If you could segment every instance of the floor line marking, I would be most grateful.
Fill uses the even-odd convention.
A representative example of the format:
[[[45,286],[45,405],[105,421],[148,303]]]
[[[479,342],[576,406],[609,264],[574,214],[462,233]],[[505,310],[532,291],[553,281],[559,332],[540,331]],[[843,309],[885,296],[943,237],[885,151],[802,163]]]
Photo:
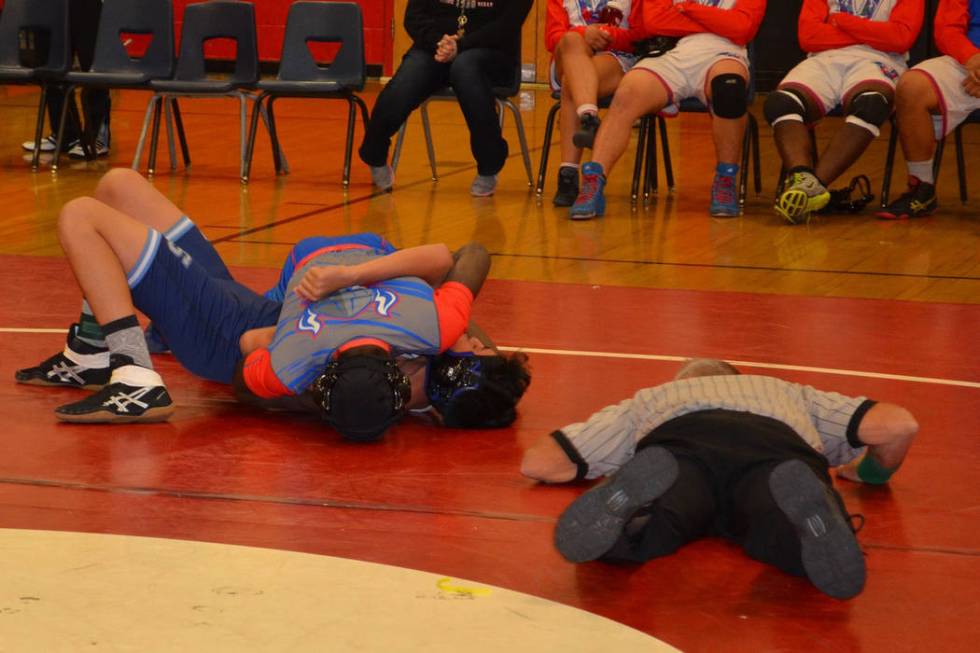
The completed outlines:
[[[958,380],[853,370],[751,361],[729,360],[733,365],[750,368],[772,369],[811,372],[816,373],[900,381],[980,389],[980,382]],[[689,359],[684,356],[593,351],[500,346],[500,350],[513,352],[518,351],[535,354],[579,357],[682,362]],[[67,333],[67,329],[0,327],[0,333],[45,334],[52,333],[63,334]]]

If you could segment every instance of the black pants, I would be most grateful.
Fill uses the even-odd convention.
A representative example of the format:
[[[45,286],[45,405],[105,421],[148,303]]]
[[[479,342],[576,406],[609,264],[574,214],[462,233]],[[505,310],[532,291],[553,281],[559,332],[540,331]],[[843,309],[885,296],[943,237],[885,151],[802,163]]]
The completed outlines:
[[[723,410],[709,410],[682,416],[660,426],[642,440],[637,447],[661,446],[673,453],[679,464],[678,480],[662,497],[633,517],[624,530],[624,534],[607,555],[606,559],[640,562],[672,553],[686,543],[704,536],[717,535],[738,543],[751,558],[773,565],[789,574],[804,575],[800,554],[800,541],[795,528],[776,504],[769,489],[769,475],[776,465],[790,459],[802,460],[824,482],[843,507],[843,502],[832,488],[827,461],[786,425],[776,420],[748,413]]]
[[[87,71],[91,68],[94,58],[99,21],[103,0],[70,0],[69,9],[70,40],[73,56],[77,56],[81,70]],[[108,125],[110,110],[110,101],[109,92],[104,89],[84,89],[81,94],[81,99],[86,130],[90,131],[92,138],[96,137],[104,124]],[[48,93],[48,114],[52,132],[56,131],[65,99],[64,88],[51,86]],[[78,139],[80,135],[70,121],[66,123],[65,143],[70,143]],[[39,49],[46,50],[45,37],[39,34]]]
[[[362,160],[370,166],[384,166],[387,162],[391,139],[413,111],[435,92],[450,85],[456,94],[470,133],[471,150],[481,175],[493,175],[500,171],[508,155],[508,146],[502,135],[495,109],[494,86],[510,86],[515,72],[515,63],[509,55],[495,49],[479,48],[462,51],[451,63],[439,63],[429,53],[414,47],[407,52],[395,74],[379,95],[371,115],[359,153]]]

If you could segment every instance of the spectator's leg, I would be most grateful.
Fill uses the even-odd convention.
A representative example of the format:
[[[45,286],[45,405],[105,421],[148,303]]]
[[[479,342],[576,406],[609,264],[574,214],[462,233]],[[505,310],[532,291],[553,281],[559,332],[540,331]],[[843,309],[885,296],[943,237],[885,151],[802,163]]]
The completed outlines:
[[[503,166],[508,155],[508,145],[501,132],[500,125],[495,109],[495,100],[492,87],[509,85],[515,70],[513,61],[506,55],[498,51],[485,48],[474,48],[460,53],[452,63],[450,69],[450,82],[456,94],[470,133],[471,150],[477,165],[479,176],[491,176],[497,174]]]

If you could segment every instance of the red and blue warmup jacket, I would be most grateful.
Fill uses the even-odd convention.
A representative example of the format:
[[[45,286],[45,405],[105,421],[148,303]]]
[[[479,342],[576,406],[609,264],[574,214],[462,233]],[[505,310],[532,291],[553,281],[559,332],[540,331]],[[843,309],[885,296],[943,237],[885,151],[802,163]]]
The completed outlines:
[[[924,7],[924,0],[804,0],[798,23],[799,45],[805,52],[813,53],[856,45],[866,45],[883,52],[906,53],[916,41],[922,26]]]
[[[934,23],[934,35],[937,48],[944,54],[951,56],[964,66],[971,57],[980,54],[980,0],[940,0]]]

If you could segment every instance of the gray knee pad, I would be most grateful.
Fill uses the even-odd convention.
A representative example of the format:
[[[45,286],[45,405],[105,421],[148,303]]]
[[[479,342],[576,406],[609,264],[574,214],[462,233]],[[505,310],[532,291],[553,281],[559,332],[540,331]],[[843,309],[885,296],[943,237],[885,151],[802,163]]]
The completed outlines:
[[[855,96],[850,103],[845,121],[865,129],[876,137],[880,134],[879,128],[891,115],[892,105],[882,93],[875,91],[865,91]]]
[[[741,118],[747,112],[747,88],[744,78],[739,75],[728,73],[715,76],[711,82],[712,98],[711,102],[712,112],[717,116],[722,118],[733,119]]]
[[[778,122],[787,121],[806,122],[806,104],[803,98],[795,91],[787,89],[780,89],[769,94],[764,104],[764,115],[769,124],[775,126]]]

